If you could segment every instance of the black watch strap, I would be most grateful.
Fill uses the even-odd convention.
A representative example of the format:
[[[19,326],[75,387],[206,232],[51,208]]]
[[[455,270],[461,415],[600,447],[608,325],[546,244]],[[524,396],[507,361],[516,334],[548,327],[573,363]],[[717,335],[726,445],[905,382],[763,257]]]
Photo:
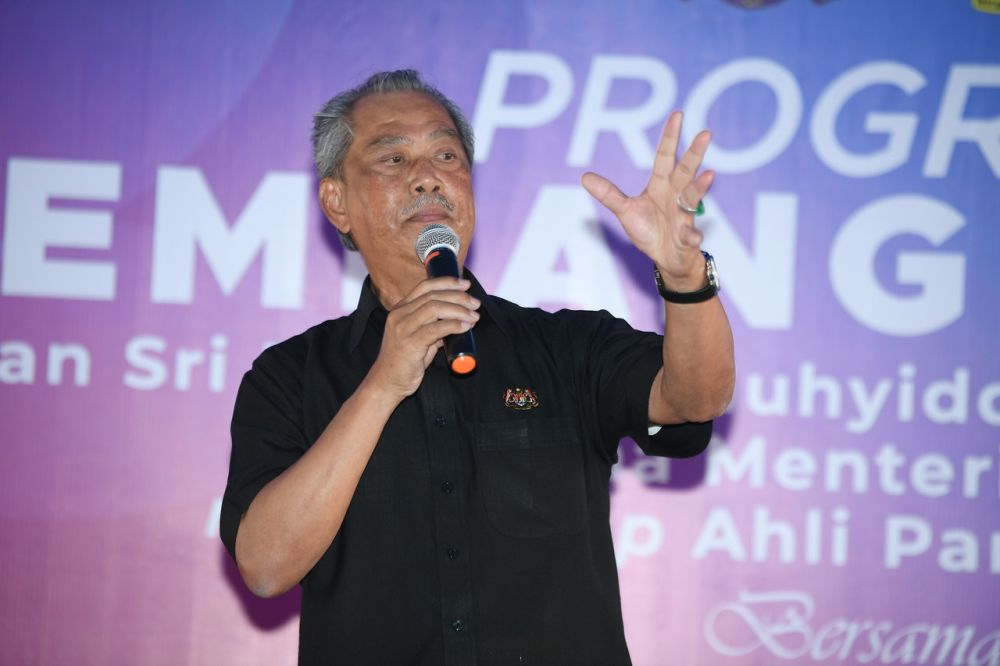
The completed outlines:
[[[693,292],[675,292],[666,289],[659,270],[654,265],[654,276],[657,288],[662,298],[668,302],[682,304],[690,304],[704,302],[714,297],[719,292],[719,284],[712,256],[706,252],[702,251],[706,261],[706,269],[707,283],[705,287]]]

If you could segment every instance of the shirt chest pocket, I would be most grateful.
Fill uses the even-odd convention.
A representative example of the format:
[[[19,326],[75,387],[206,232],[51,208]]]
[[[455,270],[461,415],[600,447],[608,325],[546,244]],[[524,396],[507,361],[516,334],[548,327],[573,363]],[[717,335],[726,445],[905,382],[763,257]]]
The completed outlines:
[[[514,420],[479,424],[475,451],[482,499],[489,518],[498,531],[509,536],[538,538],[572,534],[580,531],[586,523],[587,503],[583,453],[574,424],[570,419],[551,418]]]

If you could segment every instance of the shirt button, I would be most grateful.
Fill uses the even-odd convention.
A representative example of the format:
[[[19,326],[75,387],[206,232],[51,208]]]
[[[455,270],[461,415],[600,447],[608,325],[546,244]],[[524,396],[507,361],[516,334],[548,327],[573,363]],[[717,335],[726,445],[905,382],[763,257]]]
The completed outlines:
[[[464,631],[465,627],[464,621],[460,619],[455,619],[451,624],[452,629],[456,632],[460,632]]]
[[[459,555],[459,550],[453,547],[449,547],[446,551],[446,556],[451,560],[455,560]]]
[[[446,481],[441,484],[441,490],[446,494],[451,494],[454,490],[455,487],[453,483],[449,481]]]
[[[446,418],[442,415],[437,415],[435,418],[435,424],[439,427],[443,428],[447,422]]]

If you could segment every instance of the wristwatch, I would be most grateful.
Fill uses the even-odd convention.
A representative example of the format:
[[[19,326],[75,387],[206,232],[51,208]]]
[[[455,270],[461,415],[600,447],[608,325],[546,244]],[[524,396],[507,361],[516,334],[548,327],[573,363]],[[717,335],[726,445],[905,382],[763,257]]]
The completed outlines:
[[[716,295],[721,288],[714,259],[709,253],[702,251],[704,257],[707,282],[706,286],[694,292],[675,292],[666,289],[659,271],[654,264],[654,276],[657,288],[662,298],[667,302],[685,304],[699,303],[710,299]]]

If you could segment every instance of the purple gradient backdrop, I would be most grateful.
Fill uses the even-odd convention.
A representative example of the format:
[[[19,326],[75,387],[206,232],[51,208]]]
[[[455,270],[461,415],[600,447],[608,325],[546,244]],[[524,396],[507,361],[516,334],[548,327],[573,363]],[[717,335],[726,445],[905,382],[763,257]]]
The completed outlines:
[[[33,385],[0,383],[3,460],[0,473],[0,664],[268,664],[295,662],[297,592],[266,602],[248,594],[213,531],[213,504],[224,488],[229,453],[228,424],[238,380],[262,346],[354,308],[341,298],[344,252],[310,200],[303,307],[289,310],[260,306],[260,259],[227,296],[199,257],[192,305],[154,304],[150,294],[157,169],[168,165],[198,168],[228,221],[233,222],[269,171],[312,173],[308,135],[312,114],[326,98],[376,70],[415,66],[473,116],[491,51],[543,51],[566,61],[575,79],[571,103],[558,118],[538,129],[498,129],[489,159],[476,165],[477,234],[470,264],[488,289],[496,289],[542,185],[576,185],[584,168],[567,166],[566,155],[594,54],[643,55],[665,62],[677,76],[677,106],[711,69],[739,58],[770,58],[793,72],[804,97],[803,117],[788,148],[767,165],[743,174],[720,174],[711,196],[745,244],[751,243],[754,197],[761,192],[787,192],[798,196],[793,325],[788,331],[755,329],[729,300],[741,372],[735,405],[717,428],[721,445],[738,454],[755,435],[766,438],[769,462],[780,450],[799,446],[821,458],[829,450],[856,449],[870,455],[891,441],[910,459],[928,451],[948,456],[960,471],[963,456],[991,456],[993,467],[978,498],[888,496],[872,483],[868,493],[801,491],[736,482],[708,485],[705,459],[673,464],[669,483],[643,483],[634,469],[642,460],[626,443],[614,498],[615,537],[638,515],[663,525],[663,546],[648,555],[632,555],[620,570],[628,636],[635,664],[771,663],[778,658],[762,646],[741,657],[724,657],[707,641],[703,624],[711,610],[749,590],[806,592],[817,602],[813,628],[837,618],[976,627],[976,640],[1000,628],[1000,571],[990,571],[989,537],[1000,529],[999,431],[975,416],[975,393],[1000,377],[995,338],[1000,321],[998,179],[975,144],[959,144],[944,178],[926,178],[921,170],[951,66],[960,62],[1000,67],[1000,18],[959,2],[785,2],[750,12],[719,0],[613,3],[436,3],[418,9],[401,2],[334,4],[310,0],[241,4],[107,2],[25,2],[0,8],[0,182],[6,182],[13,157],[112,162],[122,166],[122,192],[117,202],[55,202],[51,205],[111,212],[114,238],[109,250],[49,250],[49,255],[115,263],[117,296],[110,302],[0,295],[0,342],[23,340],[41,352]],[[963,214],[967,225],[937,250],[965,256],[965,310],[956,323],[917,337],[892,337],[862,326],[839,304],[827,268],[833,239],[851,213],[882,196],[914,192],[945,202]],[[755,415],[746,404],[747,376],[791,375],[793,404],[798,367],[807,360],[835,378],[895,379],[901,362],[917,365],[917,390],[963,366],[970,368],[973,399],[967,425],[934,425],[919,413],[911,424],[885,417],[863,435],[845,431],[845,418]],[[870,110],[914,113],[919,119],[911,155],[901,167],[871,179],[839,176],[818,160],[807,126],[816,101],[832,80],[855,65],[881,60],[898,61],[921,72],[928,84],[912,97],[886,86],[867,89],[843,108],[837,134],[852,151],[875,151],[885,140],[860,130]],[[850,511],[848,566],[738,562],[717,551],[700,560],[690,553],[713,508],[729,508],[745,544],[755,505],[797,525],[808,508]],[[192,390],[137,391],[123,385],[125,343],[138,334],[160,335],[170,348],[203,347],[219,332],[228,338],[224,390],[208,391],[204,367],[196,371]],[[921,515],[938,529],[965,528],[980,539],[975,573],[945,573],[936,563],[937,547],[891,571],[882,565],[884,519],[890,514]],[[720,147],[746,146],[771,125],[776,103],[762,87],[743,84],[722,95],[707,118]],[[627,245],[613,217],[601,210],[599,223],[616,262],[633,325],[658,329],[660,308],[645,260]],[[92,378],[86,387],[46,385],[44,351],[51,342],[79,342],[91,352]],[[588,167],[612,177],[627,192],[640,190],[648,172],[633,165],[616,137],[603,135]],[[897,253],[930,249],[926,241],[907,235],[891,242],[876,258],[880,278],[891,288]],[[1000,117],[1000,88],[975,90],[965,110],[967,117]],[[649,92],[643,83],[616,82],[613,106],[639,105]],[[517,81],[507,101],[527,104],[546,92],[529,81]],[[716,252],[725,285],[727,256]]]

